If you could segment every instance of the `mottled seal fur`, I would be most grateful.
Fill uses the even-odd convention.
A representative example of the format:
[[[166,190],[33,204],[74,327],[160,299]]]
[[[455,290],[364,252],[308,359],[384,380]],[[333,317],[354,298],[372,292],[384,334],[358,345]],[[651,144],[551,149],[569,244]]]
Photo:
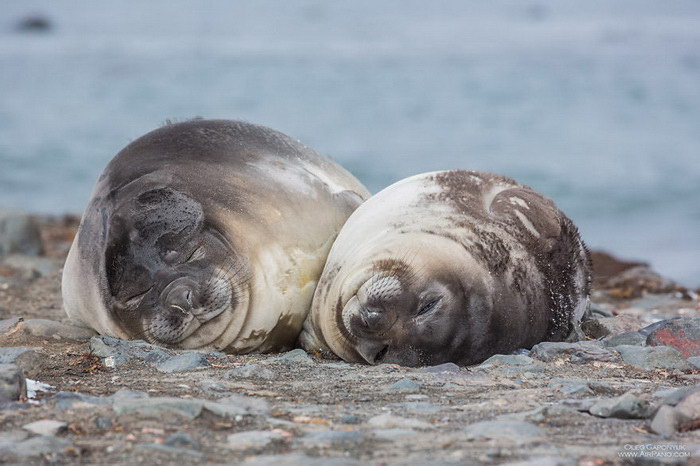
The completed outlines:
[[[589,254],[575,226],[550,200],[509,178],[488,173],[455,170],[418,175],[401,181],[376,194],[351,215],[335,241],[314,296],[312,307],[300,339],[303,348],[334,353],[349,362],[392,363],[415,366],[453,362],[465,365],[481,362],[492,355],[529,347],[544,340],[563,340],[587,307],[590,284],[590,265]]]
[[[163,126],[130,143],[108,165],[97,182],[67,260],[62,281],[64,308],[70,318],[107,335],[130,339],[142,339],[167,346],[185,348],[211,348],[239,353],[290,348],[298,337],[331,244],[347,218],[369,194],[353,176],[325,156],[272,129],[236,121],[202,119]]]

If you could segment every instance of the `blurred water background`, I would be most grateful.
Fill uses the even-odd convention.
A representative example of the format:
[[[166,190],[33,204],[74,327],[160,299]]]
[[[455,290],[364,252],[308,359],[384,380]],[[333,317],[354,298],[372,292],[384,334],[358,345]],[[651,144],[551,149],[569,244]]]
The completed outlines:
[[[613,0],[501,1],[245,1],[123,0],[117,1],[1,0],[0,12],[0,205],[43,213],[81,212],[96,179],[107,162],[127,143],[168,120],[195,117],[243,119],[278,129],[339,160],[374,192],[405,176],[449,167],[487,170],[509,175],[550,196],[580,227],[588,244],[627,258],[648,261],[661,272],[691,286],[700,285],[700,1]],[[49,24],[22,30],[17,24],[31,16],[44,18]]]

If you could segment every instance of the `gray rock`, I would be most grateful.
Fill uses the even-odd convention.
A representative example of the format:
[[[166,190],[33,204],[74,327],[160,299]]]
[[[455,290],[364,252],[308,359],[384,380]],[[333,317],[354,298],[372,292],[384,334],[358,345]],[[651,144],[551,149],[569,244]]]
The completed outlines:
[[[113,421],[109,418],[105,417],[97,417],[95,420],[95,424],[97,428],[104,430],[106,430],[111,429],[113,425]]]
[[[388,429],[377,429],[373,431],[373,436],[377,439],[382,440],[393,441],[400,438],[414,436],[420,434],[415,430],[411,429],[393,428]]]
[[[183,432],[179,432],[171,435],[165,440],[163,444],[170,447],[185,448],[197,450],[200,449],[200,444],[192,438],[189,434]]]
[[[269,431],[248,431],[229,435],[227,439],[226,447],[236,450],[259,449],[263,449],[272,443],[272,442],[281,440],[285,437],[280,433]]]
[[[695,356],[687,359],[687,361],[697,368],[700,368],[700,356]]]
[[[423,421],[396,416],[389,413],[378,415],[371,418],[367,421],[367,424],[372,427],[385,428],[397,428],[420,429],[429,429],[434,427],[432,425]]]
[[[79,327],[68,324],[45,319],[29,319],[20,324],[22,331],[33,336],[49,338],[50,337],[59,337],[74,340],[87,340],[98,334],[92,329],[83,327]]]
[[[649,332],[647,326],[647,336],[647,346],[667,346],[675,348],[684,358],[700,356],[700,317],[682,317],[680,318],[670,319],[655,323],[656,327]]]
[[[646,419],[652,414],[653,410],[648,401],[641,398],[637,397],[630,393],[627,393],[619,397],[611,399],[607,399],[601,400],[594,404],[588,411],[595,416],[607,418],[610,417],[624,419]]]
[[[268,403],[265,399],[236,394],[225,397],[218,400],[217,404],[224,406],[238,407],[243,410],[246,414],[255,415],[267,415],[270,411],[270,407]]]
[[[41,277],[47,276],[51,276],[57,273],[61,266],[61,262],[53,258],[41,257],[17,254],[13,254],[3,258],[0,262],[2,266],[10,268],[19,273],[19,276],[24,279],[30,280]]]
[[[207,359],[202,354],[194,352],[185,352],[172,357],[156,365],[156,369],[161,372],[169,373],[176,372],[181,372],[209,366],[211,365]]]
[[[17,443],[7,444],[0,445],[0,460],[9,458],[27,458],[41,456],[49,456],[60,455],[66,452],[67,448],[72,447],[72,443],[68,440],[52,436],[36,436]]]
[[[230,378],[258,378],[268,380],[272,380],[276,378],[276,374],[271,370],[255,363],[249,363],[233,368],[225,375]]]
[[[13,444],[20,442],[26,439],[30,434],[24,430],[16,429],[15,430],[11,430],[3,432],[0,432],[0,446],[8,443]]]
[[[386,386],[384,390],[389,391],[404,392],[408,392],[417,391],[420,389],[421,385],[415,381],[408,378],[404,378],[388,386]]]
[[[638,320],[631,316],[627,315],[621,315],[614,317],[594,317],[582,323],[581,327],[585,335],[590,338],[597,339],[611,335],[615,335],[627,332],[639,330],[642,325]]]
[[[580,463],[576,460],[571,458],[567,458],[550,456],[543,457],[539,456],[541,457],[536,457],[523,461],[504,463],[507,466],[576,466]]]
[[[631,365],[644,370],[664,369],[671,370],[692,370],[693,366],[683,358],[679,352],[673,348],[664,346],[650,347],[643,347],[627,345],[621,345],[613,348],[619,352],[625,362]]]
[[[125,400],[131,400],[138,399],[149,398],[148,393],[143,391],[137,390],[124,389],[120,389],[108,397],[110,401]]]
[[[688,420],[673,407],[666,405],[662,405],[656,413],[650,425],[651,431],[665,437],[670,437],[676,433],[680,425]]]
[[[441,364],[438,365],[425,367],[417,369],[416,372],[421,373],[433,373],[456,372],[460,372],[460,367],[453,363],[450,362]]]
[[[641,333],[637,331],[632,331],[630,332],[625,332],[618,335],[614,335],[607,338],[603,340],[603,344],[607,347],[614,347],[622,345],[642,346],[646,346],[646,336]]]
[[[350,430],[351,431],[333,431],[329,430],[327,431],[315,432],[308,434],[301,439],[301,443],[306,447],[322,447],[326,448],[336,446],[361,443],[364,439],[362,432]]]
[[[113,409],[117,415],[126,415],[131,414],[143,418],[152,418],[159,419],[164,416],[171,415],[188,419],[194,419],[199,416],[202,411],[204,404],[204,400],[190,399],[183,399],[168,397],[159,397],[155,398],[128,400],[119,400],[114,402]]]
[[[677,411],[685,417],[693,421],[697,421],[700,420],[700,391],[695,390],[686,396],[679,402],[675,408]]]
[[[23,322],[24,318],[20,317],[15,317],[8,319],[0,320],[0,334],[5,334],[15,329],[20,322]]]
[[[663,398],[662,404],[666,405],[675,406],[686,397],[692,393],[696,391],[700,390],[700,385],[695,385],[693,386],[689,386],[676,389],[675,388],[656,392],[653,394],[655,397],[659,397]]]
[[[114,366],[118,366],[132,359],[136,359],[144,361],[150,364],[157,364],[171,358],[176,352],[163,350],[164,349],[140,340],[134,341],[129,341],[103,335],[99,335],[90,339],[90,348],[93,354],[105,359],[110,358]]]
[[[32,347],[21,346],[19,347],[4,347],[0,348],[0,364],[14,364],[23,369],[26,376],[30,377],[35,377],[42,372],[44,365],[44,357],[41,355]]]
[[[25,425],[22,428],[30,432],[41,435],[50,436],[54,436],[62,433],[67,430],[67,424],[64,422],[53,420],[48,419],[36,421]]]
[[[582,341],[577,343],[555,342],[543,342],[536,345],[532,348],[531,354],[533,358],[546,362],[550,362],[562,358],[568,357],[570,361],[575,364],[584,363],[591,361],[612,361],[616,360],[615,354],[603,347],[602,343],[597,341]]]
[[[544,438],[545,436],[544,431],[532,423],[517,421],[485,421],[469,425],[464,430],[468,438],[472,439],[476,438],[505,439],[519,443]]]
[[[526,355],[516,354],[506,355],[499,354],[492,356],[478,366],[477,369],[502,366],[522,366],[534,364],[535,362],[532,358]]]
[[[154,443],[150,444],[140,444],[135,447],[140,450],[153,451],[166,454],[180,458],[184,455],[196,458],[201,458],[205,455],[199,451],[187,448],[183,448],[170,446],[163,444],[157,444]]]
[[[587,383],[578,381],[557,380],[550,382],[549,387],[554,389],[564,394],[573,395],[577,394],[586,395],[590,395],[594,394],[594,392]]]
[[[5,401],[15,401],[27,396],[26,381],[24,374],[21,368],[14,364],[0,364],[0,400]]]
[[[564,407],[570,408],[582,412],[589,412],[590,408],[594,405],[600,400],[597,398],[586,398],[582,399],[564,399],[559,401],[559,404]]]
[[[441,406],[429,402],[417,401],[410,401],[408,402],[396,403],[389,405],[390,408],[398,410],[404,410],[413,413],[434,413],[438,412],[442,410]]]
[[[355,466],[367,464],[350,458],[333,458],[327,457],[317,458],[295,453],[290,454],[272,455],[263,455],[249,458],[243,464],[250,466]]]
[[[84,394],[76,392],[57,392],[48,399],[55,402],[56,409],[63,410],[94,407],[94,406],[111,404],[112,399],[108,397],[102,397]]]
[[[299,363],[304,364],[313,363],[313,359],[302,349],[295,349],[285,353],[277,357],[269,359],[268,362],[274,362],[288,364],[297,364]]]
[[[0,208],[0,255],[5,255],[15,253],[30,255],[39,255],[42,251],[42,244],[39,226],[35,218],[25,213],[5,208]]]
[[[358,416],[351,414],[344,414],[339,420],[340,423],[347,424],[356,425],[354,424],[359,424],[363,421]]]

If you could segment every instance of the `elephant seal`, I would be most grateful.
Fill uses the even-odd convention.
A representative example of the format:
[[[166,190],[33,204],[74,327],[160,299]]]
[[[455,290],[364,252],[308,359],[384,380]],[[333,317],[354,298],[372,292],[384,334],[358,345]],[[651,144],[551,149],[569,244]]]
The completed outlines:
[[[331,244],[348,217],[370,193],[351,174],[326,157],[283,134],[264,127],[237,121],[199,119],[164,126],[134,141],[117,154],[99,178],[67,258],[62,283],[64,308],[70,318],[103,334],[126,339],[139,339],[175,348],[211,348],[234,353],[261,352],[290,348],[296,342]]]
[[[315,293],[311,310],[299,340],[306,350],[331,352],[349,362],[390,363],[412,366],[452,362],[465,365],[478,363],[495,354],[506,353],[547,340],[563,340],[587,307],[590,284],[590,265],[589,254],[573,223],[546,198],[509,178],[482,172],[456,170],[422,174],[399,181],[370,198],[351,215],[335,241]]]

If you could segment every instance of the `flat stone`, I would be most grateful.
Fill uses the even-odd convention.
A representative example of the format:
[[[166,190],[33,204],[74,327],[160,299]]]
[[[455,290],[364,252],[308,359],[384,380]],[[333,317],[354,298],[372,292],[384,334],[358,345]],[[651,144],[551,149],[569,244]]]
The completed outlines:
[[[676,349],[667,346],[647,347],[643,347],[627,345],[621,345],[613,348],[619,352],[625,362],[631,365],[644,370],[664,369],[671,370],[691,370],[695,367],[684,359]]]
[[[595,416],[606,418],[633,419],[646,419],[652,414],[653,410],[648,401],[641,398],[637,397],[630,393],[627,393],[617,398],[601,400],[592,406],[588,411]]]
[[[622,315],[614,317],[595,317],[581,323],[581,327],[585,335],[590,338],[597,339],[626,332],[635,331],[639,330],[642,326],[641,322],[637,319],[628,315]]]
[[[354,459],[341,457],[322,457],[318,458],[296,453],[272,455],[261,455],[247,459],[243,464],[250,466],[355,466],[367,464]]]
[[[460,372],[460,367],[453,363],[449,362],[433,366],[429,366],[417,369],[416,372],[421,373],[433,373],[456,372]]]
[[[196,458],[201,458],[204,456],[203,453],[193,449],[169,446],[164,444],[149,443],[151,444],[140,444],[135,447],[141,450],[147,450],[154,451],[170,455],[176,457],[180,458],[184,455]]]
[[[285,437],[281,434],[276,432],[259,430],[257,431],[249,431],[232,434],[227,437],[227,442],[225,446],[231,449],[237,450],[258,449],[263,449],[275,441],[281,440]]]
[[[594,394],[594,392],[587,383],[578,381],[571,381],[561,380],[559,381],[554,381],[550,382],[549,387],[554,389],[564,394],[571,395],[580,394],[586,395],[590,395]]]
[[[695,390],[689,394],[684,397],[677,405],[675,409],[681,414],[688,419],[693,421],[700,420],[700,390]]]
[[[24,318],[20,317],[15,317],[8,319],[0,320],[0,334],[5,334],[15,329],[20,322],[23,322]]]
[[[208,367],[211,365],[207,359],[202,354],[194,352],[187,352],[185,353],[179,354],[157,364],[156,368],[158,371],[167,373],[180,372],[199,368]]]
[[[632,331],[630,332],[625,332],[617,335],[613,335],[603,340],[603,344],[607,347],[614,347],[622,345],[645,346],[646,342],[647,336],[637,331]]]
[[[111,404],[113,400],[108,397],[102,397],[74,392],[62,392],[64,391],[56,393],[48,399],[55,402],[56,409],[62,410],[86,408],[91,408],[95,406]]]
[[[185,448],[197,450],[200,449],[200,444],[192,438],[189,434],[180,432],[170,435],[163,443],[163,445],[180,448]]]
[[[398,410],[402,410],[407,411],[413,413],[435,413],[441,411],[442,407],[429,402],[417,401],[407,401],[409,402],[395,403],[389,405],[390,408]]]
[[[20,325],[20,329],[26,333],[33,336],[49,338],[58,336],[64,338],[74,340],[87,340],[98,334],[93,329],[71,325],[46,319],[32,319],[23,321]]]
[[[306,364],[313,363],[313,359],[302,349],[298,348],[280,355],[280,356],[269,359],[268,362],[274,362],[288,364],[299,364],[297,363]]]
[[[171,358],[176,353],[173,351],[167,351],[164,349],[140,340],[132,341],[124,340],[103,335],[98,335],[90,339],[90,348],[92,353],[102,358],[110,358],[114,366],[122,365],[132,359],[138,359],[150,364],[157,364]]]
[[[421,386],[418,382],[408,378],[404,378],[384,388],[385,391],[407,392],[418,391]]]
[[[485,421],[469,425],[464,430],[468,438],[507,439],[518,443],[543,438],[545,437],[544,431],[532,423],[517,421]]]
[[[51,276],[57,273],[61,267],[61,262],[55,259],[46,257],[41,257],[19,254],[12,254],[2,258],[0,265],[14,270],[21,278],[29,280],[35,279],[40,277]]]
[[[0,347],[0,364],[15,364],[24,370],[25,375],[32,377],[36,377],[43,370],[45,358],[38,353],[35,348],[24,346],[17,347]]]
[[[580,463],[578,461],[572,458],[568,458],[552,456],[538,456],[524,461],[520,461],[514,462],[504,463],[504,465],[509,466],[576,466]]]
[[[687,361],[697,368],[700,368],[700,356],[694,356],[696,357],[691,357],[687,358]]]
[[[362,422],[361,418],[355,415],[351,414],[344,414],[344,415],[340,417],[339,421],[340,423],[354,425],[359,424]]]
[[[662,405],[656,413],[650,425],[651,431],[665,437],[671,437],[676,433],[680,425],[688,419],[683,416],[673,407],[666,405]]]
[[[26,213],[11,209],[5,208],[0,208],[0,255],[5,255],[17,253],[36,256],[42,253],[42,245],[39,225],[36,219],[32,216]]]
[[[265,399],[235,394],[237,395],[231,395],[217,400],[217,404],[224,408],[229,407],[233,408],[234,407],[241,409],[247,414],[254,415],[267,415],[270,411],[270,407],[268,403]]]
[[[53,420],[46,419],[37,421],[24,425],[22,428],[28,431],[32,432],[36,434],[50,436],[54,436],[67,430],[67,424],[64,422]]]
[[[679,388],[674,388],[666,390],[659,391],[652,394],[656,397],[663,397],[662,404],[666,405],[675,406],[686,397],[692,393],[696,391],[700,390],[700,385],[696,385]]]
[[[415,419],[406,418],[393,415],[389,413],[382,414],[372,417],[366,422],[369,426],[381,428],[398,428],[421,429],[430,429],[434,427],[426,422]]]
[[[155,398],[128,400],[119,400],[114,402],[113,408],[116,414],[121,415],[126,415],[131,414],[143,418],[152,418],[159,419],[163,416],[168,415],[173,415],[187,419],[194,419],[199,416],[202,411],[204,404],[204,400],[190,399],[183,399],[168,397],[159,397]]]
[[[0,459],[5,459],[6,455],[11,457],[20,458],[27,458],[48,455],[59,455],[65,453],[68,448],[73,446],[69,440],[52,436],[35,436],[17,443],[7,444],[0,445]]]
[[[226,377],[233,378],[258,378],[268,380],[272,380],[276,378],[276,374],[271,370],[256,363],[249,363],[231,369],[226,375]]]
[[[536,345],[532,348],[531,354],[533,358],[546,362],[550,362],[559,359],[568,357],[571,363],[577,364],[592,361],[601,361],[608,362],[617,360],[615,354],[603,347],[603,343],[596,341],[582,341],[577,343],[555,342],[543,342]]]
[[[376,439],[383,440],[392,441],[401,438],[413,436],[420,434],[418,431],[411,429],[393,428],[388,429],[377,429],[372,431],[373,435]]]
[[[97,428],[104,430],[112,429],[113,423],[112,419],[105,417],[97,417],[95,420],[95,424]]]
[[[498,354],[492,356],[477,366],[477,369],[504,366],[524,366],[534,364],[535,362],[532,358],[526,355],[516,354],[505,355]]]
[[[346,431],[333,431],[329,430],[327,431],[315,432],[308,434],[301,439],[301,443],[306,447],[329,447],[360,443],[364,440],[364,436],[362,432],[352,430]]]
[[[700,356],[700,318],[683,317],[681,318],[667,320],[656,323],[656,327],[648,333],[647,341],[647,345],[652,346],[668,346],[676,349],[685,358]]]
[[[0,401],[15,401],[21,398],[26,398],[27,394],[26,381],[24,374],[21,368],[14,364],[0,364]]]

